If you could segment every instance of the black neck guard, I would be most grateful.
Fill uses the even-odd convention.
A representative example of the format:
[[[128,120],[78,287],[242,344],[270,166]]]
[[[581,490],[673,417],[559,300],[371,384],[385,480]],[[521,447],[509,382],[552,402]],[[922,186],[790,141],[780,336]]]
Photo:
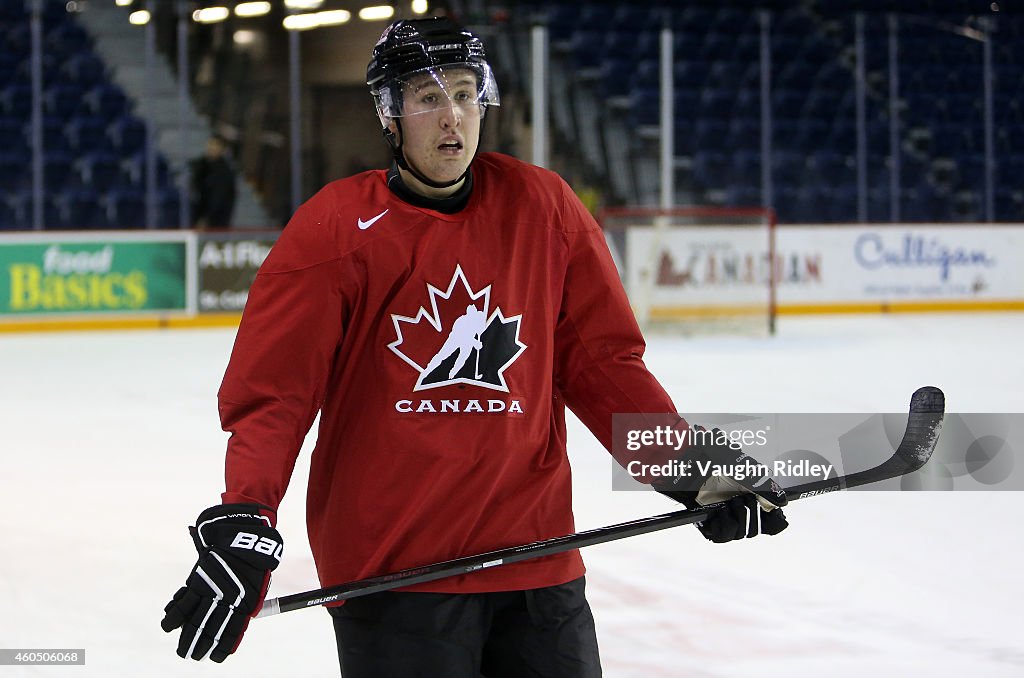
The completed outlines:
[[[446,214],[454,214],[465,208],[468,203],[473,187],[473,178],[471,169],[466,170],[464,183],[453,195],[443,198],[431,198],[417,193],[410,189],[402,179],[397,165],[393,164],[387,172],[387,183],[390,190],[403,201],[415,206],[434,210]]]

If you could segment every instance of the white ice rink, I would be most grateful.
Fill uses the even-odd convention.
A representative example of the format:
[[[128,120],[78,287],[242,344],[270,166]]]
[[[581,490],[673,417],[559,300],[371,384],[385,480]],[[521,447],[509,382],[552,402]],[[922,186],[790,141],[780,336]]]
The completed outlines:
[[[238,653],[221,665],[180,660],[174,653],[176,639],[158,628],[163,606],[194,564],[194,550],[185,528],[201,509],[219,500],[225,435],[218,426],[215,396],[233,338],[234,330],[181,330],[20,335],[0,335],[0,447],[3,455],[0,500],[0,648],[86,648],[85,667],[0,667],[0,676],[233,676],[246,677],[338,676],[332,625],[323,610],[303,610],[253,622]],[[1023,676],[1024,656],[1021,494],[993,492],[848,492],[800,501],[787,510],[792,527],[780,536],[724,545],[709,544],[689,526],[585,549],[589,596],[596,615],[606,677],[612,678],[810,676]],[[1024,314],[783,318],[777,338],[651,339],[647,361],[685,412],[903,412],[915,387],[931,383],[945,390],[949,412],[1024,412]],[[569,436],[575,474],[577,528],[585,529],[675,509],[669,500],[647,493],[610,491],[610,458],[575,419]],[[306,451],[279,515],[287,556],[273,579],[272,596],[317,587],[303,527]]]

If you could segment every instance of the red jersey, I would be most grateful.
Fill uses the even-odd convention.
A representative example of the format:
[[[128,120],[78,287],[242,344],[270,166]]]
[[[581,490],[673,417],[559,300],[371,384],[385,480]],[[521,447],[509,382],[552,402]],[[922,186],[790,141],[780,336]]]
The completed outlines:
[[[387,188],[385,171],[373,171],[330,183],[297,211],[262,266],[251,290],[219,396],[222,425],[232,434],[227,449],[225,502],[260,502],[277,510],[301,445],[318,411],[322,414],[307,489],[307,530],[322,586],[561,536],[574,531],[564,415],[567,405],[610,450],[613,412],[675,412],[671,399],[642,363],[644,344],[599,226],[558,175],[499,154],[483,153],[473,162],[473,187],[467,206],[451,215],[405,203]],[[524,589],[561,584],[585,573],[578,550],[409,587],[420,591],[477,592]]]

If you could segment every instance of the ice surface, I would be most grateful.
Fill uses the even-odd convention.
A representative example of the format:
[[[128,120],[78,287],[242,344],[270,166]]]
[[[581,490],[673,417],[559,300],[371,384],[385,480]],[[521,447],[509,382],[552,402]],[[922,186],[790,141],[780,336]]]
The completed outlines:
[[[222,452],[226,437],[217,424],[215,396],[234,334],[228,330],[179,330],[0,336],[0,447],[3,451],[0,515],[0,647],[86,648],[86,667],[0,668],[2,676],[337,676],[330,618],[321,610],[298,611],[252,622],[241,649],[224,664],[184,662],[174,654],[175,638],[159,630],[162,606],[182,582],[194,558],[186,527],[200,509],[216,501],[222,484]],[[1024,593],[1019,563],[1024,552],[1018,492],[850,492],[803,500],[787,510],[793,527],[781,536],[725,545],[711,545],[689,526],[585,549],[584,553],[607,677],[796,675],[821,676],[1024,676],[1024,651],[1019,612]],[[903,412],[914,389],[931,383],[945,390],[950,412],[1024,412],[1024,363],[1018,355],[1024,315],[951,315],[783,318],[777,338],[651,339],[647,359],[684,412]],[[581,530],[675,509],[669,500],[646,493],[610,491],[610,458],[580,424],[570,421],[577,525]],[[304,452],[280,514],[287,558],[275,575],[271,594],[282,595],[318,586],[304,533],[304,491],[308,454]]]

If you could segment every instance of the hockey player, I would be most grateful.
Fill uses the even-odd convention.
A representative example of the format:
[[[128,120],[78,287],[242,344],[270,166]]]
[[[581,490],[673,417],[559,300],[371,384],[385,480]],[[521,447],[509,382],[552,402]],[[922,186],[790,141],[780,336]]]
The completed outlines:
[[[180,629],[178,655],[221,662],[236,649],[252,614],[258,611],[283,548],[274,522],[300,447],[318,411],[321,417],[306,493],[308,534],[322,587],[574,532],[563,408],[568,407],[612,450],[612,413],[675,413],[673,402],[642,362],[644,343],[598,225],[558,175],[499,154],[477,152],[486,112],[499,104],[498,90],[480,40],[445,18],[393,22],[374,48],[366,76],[395,165],[330,183],[298,209],[260,270],[251,290],[219,396],[221,424],[229,433],[223,502],[202,512],[191,531],[200,557],[165,611],[164,630]],[[359,598],[330,609],[345,678],[510,676],[593,677],[601,672],[593,618],[584,594],[584,567],[578,550]],[[728,510],[718,510],[700,528],[708,538],[721,541],[782,530],[784,495],[774,484],[742,485],[725,478],[702,478],[660,489],[691,506],[714,483],[729,485]],[[683,449],[684,456],[736,462],[745,458],[738,450],[713,444]],[[461,369],[474,350],[475,370]]]
[[[454,321],[449,337],[441,348],[428,364],[425,373],[429,375],[446,359],[457,352],[457,357],[455,363],[449,371],[449,380],[462,369],[469,357],[470,353],[475,351],[478,358],[477,364],[479,364],[479,352],[482,348],[482,342],[479,338],[486,326],[486,315],[472,304],[466,307],[466,313]],[[482,376],[476,371],[476,378]]]

